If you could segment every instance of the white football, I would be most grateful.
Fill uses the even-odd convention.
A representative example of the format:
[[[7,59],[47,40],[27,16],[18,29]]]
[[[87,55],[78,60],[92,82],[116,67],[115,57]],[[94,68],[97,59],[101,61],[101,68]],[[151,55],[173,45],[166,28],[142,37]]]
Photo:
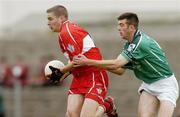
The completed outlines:
[[[65,66],[64,63],[58,60],[51,60],[53,61],[49,61],[46,65],[44,69],[44,72],[46,77],[52,73],[51,69],[48,67],[51,66],[55,68],[58,68],[59,69]]]

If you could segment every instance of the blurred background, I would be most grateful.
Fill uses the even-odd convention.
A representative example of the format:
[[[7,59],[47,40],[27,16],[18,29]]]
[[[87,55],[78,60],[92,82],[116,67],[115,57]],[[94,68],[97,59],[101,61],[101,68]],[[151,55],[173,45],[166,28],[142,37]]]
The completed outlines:
[[[69,14],[69,19],[79,24],[89,32],[93,38],[96,44],[100,49],[105,59],[109,59],[114,58],[122,51],[123,41],[119,36],[117,29],[117,17],[124,12],[134,12],[138,14],[140,21],[140,29],[152,37],[156,39],[165,51],[170,64],[179,82],[180,82],[180,71],[179,73],[180,66],[179,62],[180,58],[180,0],[0,0],[0,82],[1,86],[0,91],[0,117],[21,117],[64,117],[66,110],[67,93],[71,79],[71,75],[61,84],[52,86],[45,80],[43,70],[46,63],[51,60],[58,59],[66,63],[67,62],[61,52],[60,52],[56,34],[52,32],[48,29],[46,15],[46,10],[54,5],[61,4],[67,7]],[[136,117],[138,102],[138,95],[137,91],[141,82],[135,78],[134,74],[130,71],[127,71],[123,76],[119,76],[109,73],[109,82],[110,82],[108,95],[112,95],[116,101],[118,112],[121,117]],[[177,107],[175,110],[174,117],[180,117],[180,102],[178,99]]]

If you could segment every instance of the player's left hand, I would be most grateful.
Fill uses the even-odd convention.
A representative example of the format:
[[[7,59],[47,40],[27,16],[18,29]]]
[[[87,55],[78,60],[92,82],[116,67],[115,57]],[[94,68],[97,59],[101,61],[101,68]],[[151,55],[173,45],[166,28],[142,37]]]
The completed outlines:
[[[73,58],[74,67],[77,67],[86,65],[86,60],[87,60],[86,56],[85,56],[81,54],[78,55]]]

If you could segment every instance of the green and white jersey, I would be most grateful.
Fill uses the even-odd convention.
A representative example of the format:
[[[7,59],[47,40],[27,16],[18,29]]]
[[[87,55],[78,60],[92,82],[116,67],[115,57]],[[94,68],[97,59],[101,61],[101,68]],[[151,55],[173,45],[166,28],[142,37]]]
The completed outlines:
[[[128,64],[123,67],[127,68],[126,67],[134,71],[135,74],[137,78],[145,82],[146,83],[150,84],[161,79],[166,78],[172,75],[173,74],[166,59],[165,54],[161,48],[156,41],[142,32],[138,30],[136,32],[132,43],[126,42],[125,44],[122,52],[121,55],[125,57],[129,62]]]

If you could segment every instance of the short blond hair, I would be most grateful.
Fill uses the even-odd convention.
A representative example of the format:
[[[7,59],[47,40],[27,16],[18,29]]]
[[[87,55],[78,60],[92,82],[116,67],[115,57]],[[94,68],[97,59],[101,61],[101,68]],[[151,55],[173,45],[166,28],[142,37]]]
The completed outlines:
[[[57,5],[52,7],[48,9],[47,8],[47,13],[50,13],[52,12],[56,15],[54,16],[60,17],[58,16],[63,16],[67,18],[68,18],[68,12],[66,8],[63,6],[61,5]]]

